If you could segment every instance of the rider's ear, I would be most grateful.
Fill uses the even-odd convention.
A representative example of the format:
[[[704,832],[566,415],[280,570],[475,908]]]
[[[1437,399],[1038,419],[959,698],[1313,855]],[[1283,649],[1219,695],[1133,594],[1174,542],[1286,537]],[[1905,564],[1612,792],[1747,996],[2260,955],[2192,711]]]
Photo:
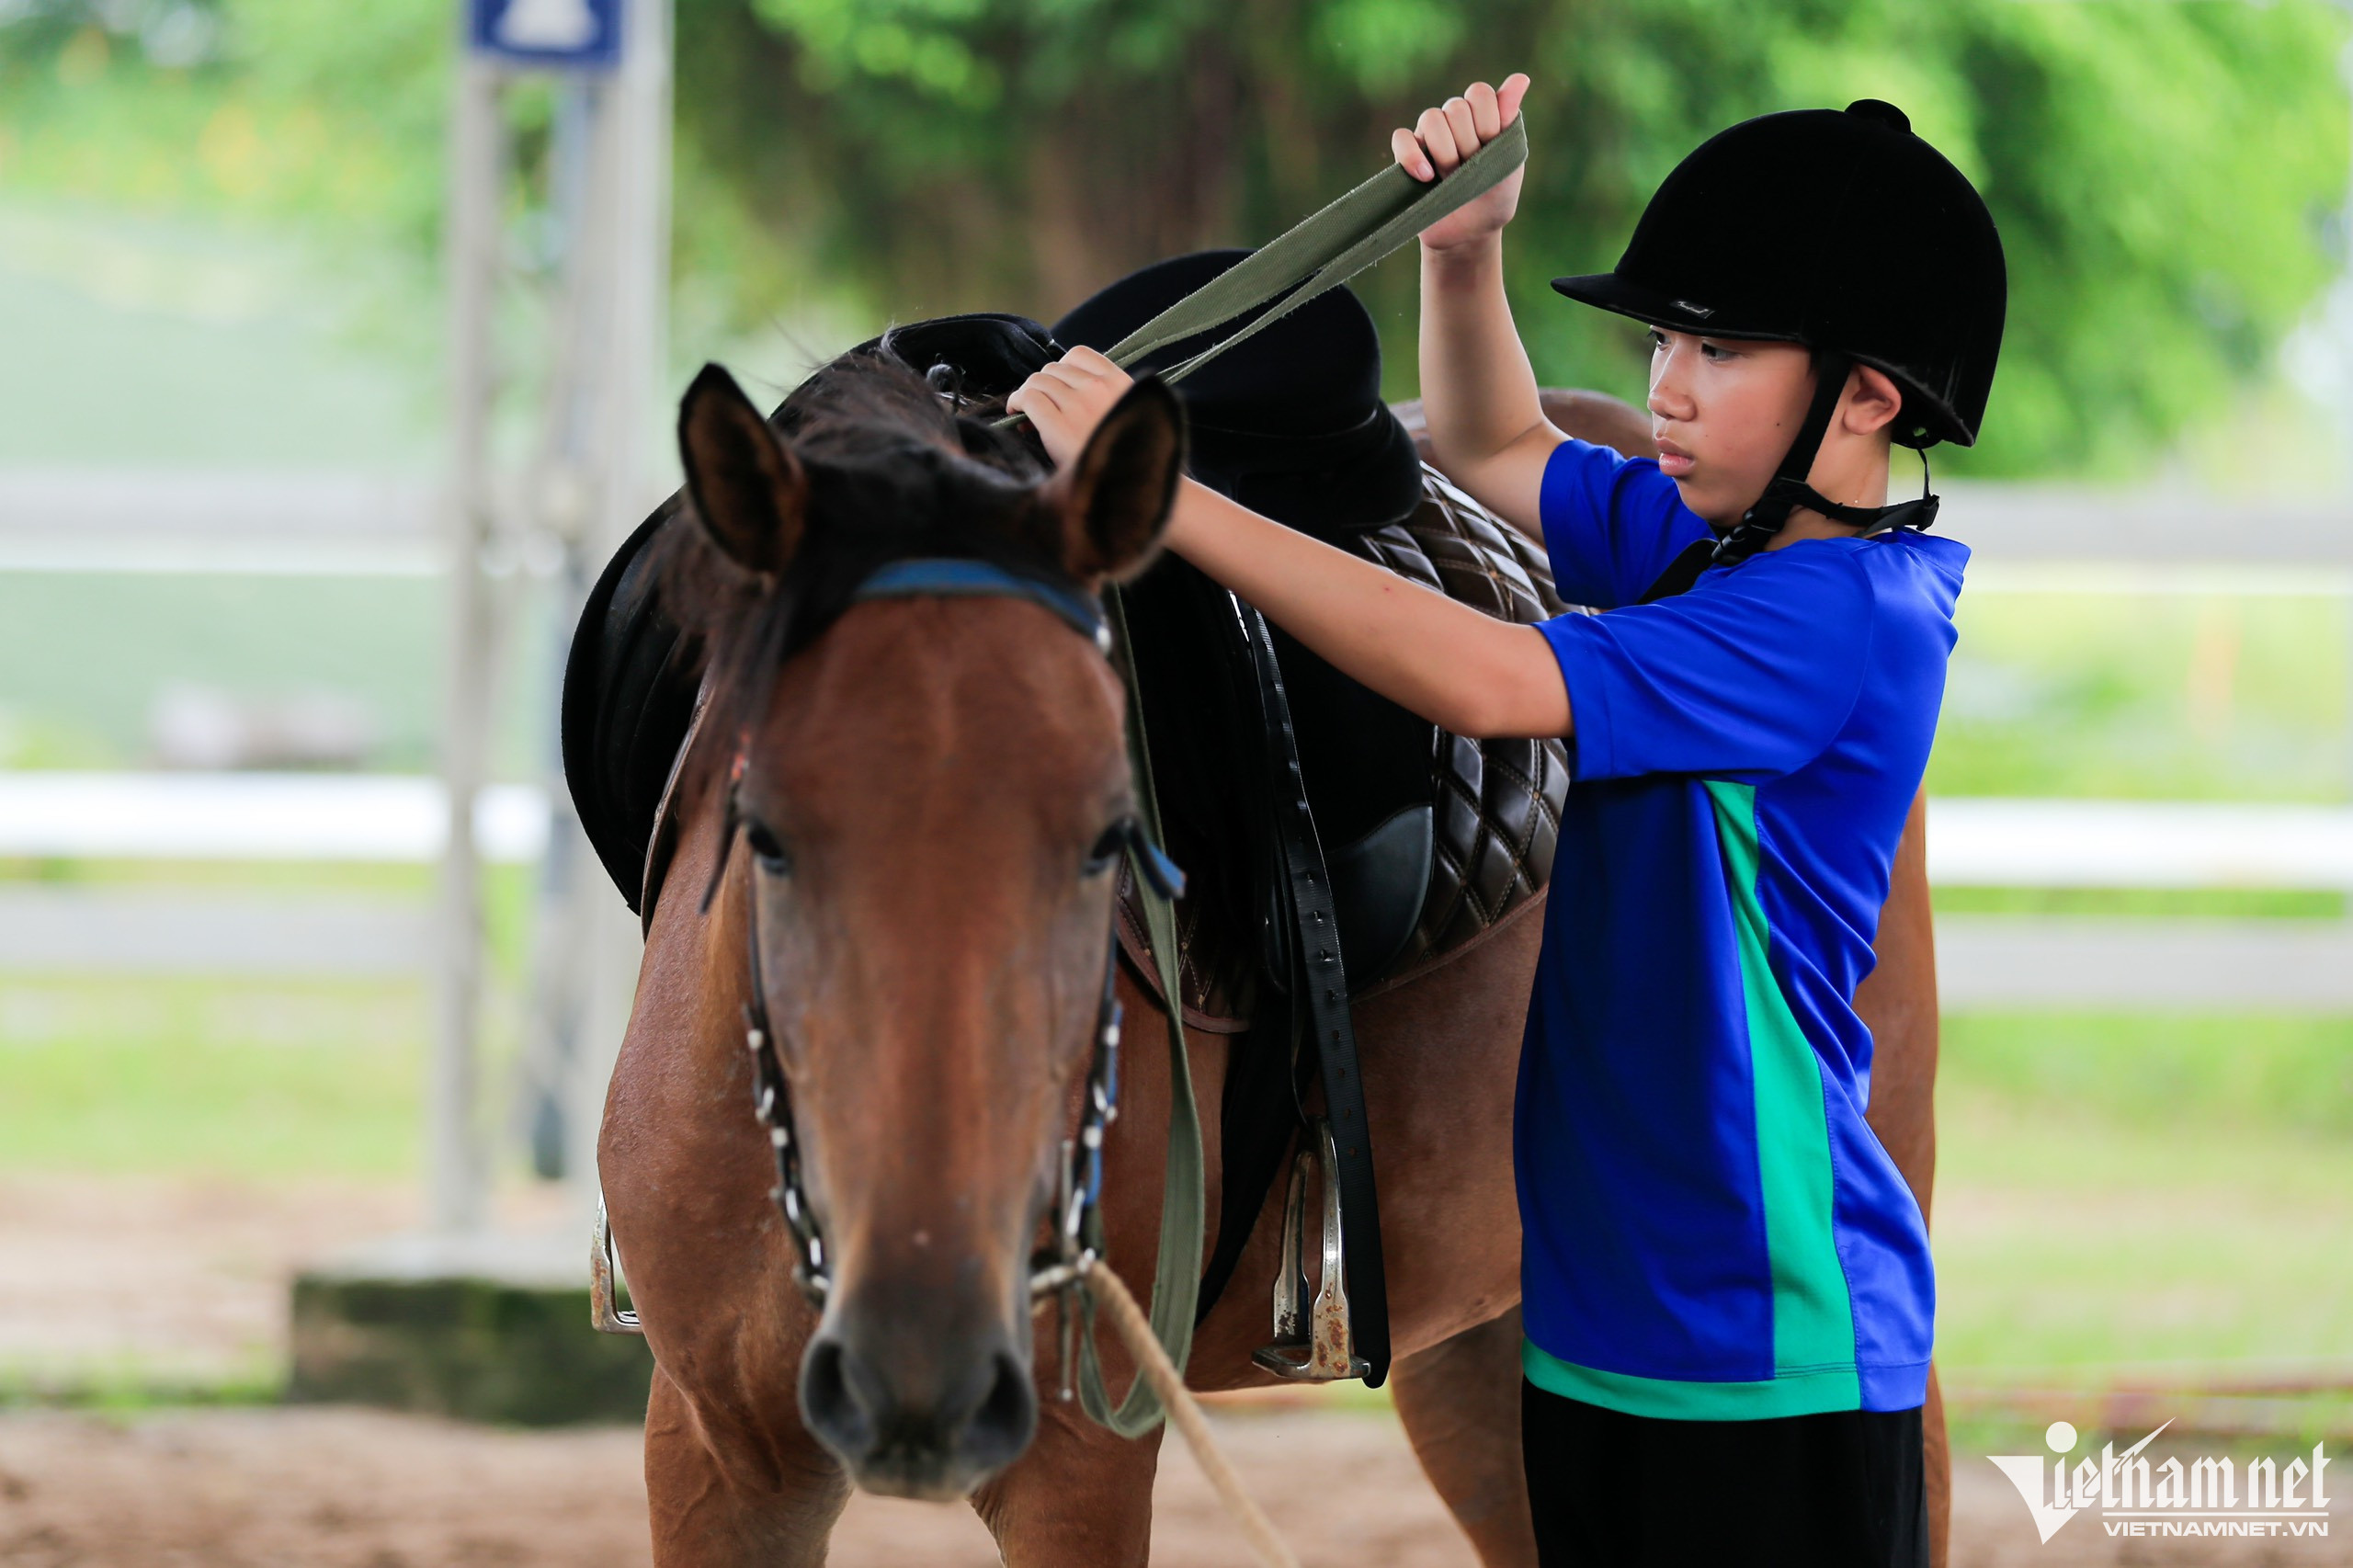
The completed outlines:
[[[1893,425],[1902,409],[1904,398],[1901,388],[1885,373],[1869,365],[1856,365],[1851,371],[1843,416],[1847,428],[1857,434],[1874,434]]]
[[[734,562],[751,572],[779,575],[796,552],[803,536],[809,487],[805,471],[724,369],[707,363],[686,393],[680,412],[679,438],[688,487],[694,509],[710,539]]]
[[[1053,482],[1047,494],[1063,514],[1065,569],[1081,580],[1131,575],[1149,560],[1166,524],[1185,460],[1185,420],[1176,394],[1154,375],[1138,379],[1103,418],[1076,459]]]

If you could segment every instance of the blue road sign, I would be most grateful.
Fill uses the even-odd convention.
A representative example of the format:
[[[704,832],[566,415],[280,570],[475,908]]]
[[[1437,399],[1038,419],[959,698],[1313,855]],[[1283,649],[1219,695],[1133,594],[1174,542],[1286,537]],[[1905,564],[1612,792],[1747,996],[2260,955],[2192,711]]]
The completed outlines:
[[[608,69],[620,62],[622,0],[470,0],[469,40],[476,51],[507,63],[575,69]]]

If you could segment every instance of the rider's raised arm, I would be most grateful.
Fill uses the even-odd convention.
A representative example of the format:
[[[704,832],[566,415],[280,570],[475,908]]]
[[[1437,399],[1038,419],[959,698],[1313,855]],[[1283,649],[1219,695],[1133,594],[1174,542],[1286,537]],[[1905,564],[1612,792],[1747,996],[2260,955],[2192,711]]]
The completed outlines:
[[[1539,500],[1546,460],[1563,437],[1542,415],[1534,372],[1513,323],[1505,290],[1500,233],[1515,211],[1524,170],[1518,170],[1422,233],[1421,390],[1427,426],[1437,463],[1462,488],[1521,530],[1540,540]],[[1392,152],[1410,175],[1424,180],[1441,176],[1496,135],[1517,116],[1529,79],[1516,73],[1499,89],[1476,82],[1461,96],[1424,112],[1413,129],[1392,132]]]

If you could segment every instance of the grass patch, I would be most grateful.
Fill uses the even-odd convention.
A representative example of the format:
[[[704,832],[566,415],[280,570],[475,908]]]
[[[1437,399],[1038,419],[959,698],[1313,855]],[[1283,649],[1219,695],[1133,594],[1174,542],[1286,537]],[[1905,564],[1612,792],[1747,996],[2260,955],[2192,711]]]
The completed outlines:
[[[223,1375],[197,1377],[149,1369],[135,1361],[80,1368],[62,1376],[27,1368],[0,1368],[0,1409],[66,1409],[124,1416],[173,1408],[229,1408],[267,1406],[284,1402],[287,1372],[273,1354]]]
[[[1964,592],[1956,613],[1959,629],[1928,783],[1932,794],[2341,802],[2347,795],[2347,605],[2334,595],[2252,597],[2226,593],[2096,594]]]
[[[209,982],[11,981],[0,985],[0,1169],[90,1174],[183,1173],[256,1178],[408,1176],[417,1168],[426,1026],[424,990],[414,983],[244,985]]]
[[[2335,891],[2245,888],[2169,889],[2158,888],[2063,888],[1939,887],[1932,891],[1933,906],[1938,915],[1982,915],[2313,919],[2343,918],[2348,910],[2346,894]]]
[[[2097,1385],[2107,1368],[2155,1362],[2353,1360],[2353,1017],[1977,1013],[1948,1018],[1939,1089],[1940,1159],[1935,1206],[1939,1360],[1955,1385]],[[0,1171],[211,1175],[292,1183],[324,1176],[413,1178],[416,1167],[427,1016],[424,988],[415,983],[11,980],[0,983]],[[257,1372],[179,1389],[153,1368],[74,1371],[67,1387],[0,1367],[0,1401],[129,1409],[199,1399],[239,1403],[273,1397],[275,1383]],[[496,1051],[483,1077],[494,1101],[505,1078]],[[2017,1423],[1972,1417],[1992,1444]]]
[[[2279,1157],[2321,1156],[2333,1142],[2353,1155],[2353,1017],[2251,1014],[2200,1015],[1987,1012],[1950,1016],[1945,1019],[1939,1073],[1940,1115],[1954,1136],[2002,1140],[2022,1119],[2086,1124],[2088,1137],[2163,1134],[2192,1163],[2203,1164],[2194,1151],[2211,1145],[2221,1158],[2217,1176],[2239,1168],[2271,1169]],[[2073,1157],[2042,1179],[2060,1179],[2064,1171],[2097,1182],[2106,1178]],[[2313,1138],[2319,1148],[2276,1144],[2283,1133]]]
[[[1939,1165],[1933,1219],[1939,1286],[1938,1356],[1955,1381],[2005,1381],[2026,1373],[2159,1362],[2346,1360],[2353,1351],[2353,1020],[2256,1017],[2124,1017],[2093,1015],[1972,1015],[1948,1019],[1939,1088]]]

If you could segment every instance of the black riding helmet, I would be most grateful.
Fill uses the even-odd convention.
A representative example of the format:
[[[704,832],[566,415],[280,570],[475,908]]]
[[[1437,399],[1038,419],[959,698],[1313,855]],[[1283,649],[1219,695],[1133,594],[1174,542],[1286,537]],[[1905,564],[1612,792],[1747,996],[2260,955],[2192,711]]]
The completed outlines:
[[[1817,381],[1812,408],[1774,480],[1729,536],[1713,546],[1712,559],[1728,564],[1759,550],[1800,505],[1852,525],[1927,528],[1936,515],[1936,496],[1880,508],[1843,507],[1817,494],[1806,481],[1852,364],[1869,365],[1889,375],[1904,395],[1893,438],[1921,450],[1941,440],[1974,444],[1995,369],[2006,306],[2006,267],[1998,232],[1983,200],[1961,171],[1911,131],[1908,119],[1892,104],[1864,98],[1841,110],[1800,110],[1755,118],[1720,132],[1688,155],[1660,186],[1612,272],[1553,279],[1561,293],[1670,331],[1802,343],[1815,351]]]

